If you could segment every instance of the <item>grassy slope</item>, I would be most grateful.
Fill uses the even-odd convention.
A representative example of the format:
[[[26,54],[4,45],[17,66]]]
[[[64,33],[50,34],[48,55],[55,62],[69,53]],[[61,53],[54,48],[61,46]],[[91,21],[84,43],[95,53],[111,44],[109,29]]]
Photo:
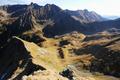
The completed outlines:
[[[67,67],[68,64],[72,64],[80,61],[87,61],[91,59],[91,56],[89,55],[75,56],[74,54],[70,54],[69,51],[70,47],[71,48],[73,47],[71,46],[64,48],[62,48],[64,52],[65,57],[66,58],[62,59],[58,57],[58,53],[57,48],[58,50],[59,46],[54,45],[61,40],[59,39],[47,39],[44,43],[43,41],[43,46],[42,48],[38,46],[34,43],[30,42],[32,43],[22,40],[27,50],[29,51],[33,58],[33,62],[36,64],[41,65],[49,70],[56,71],[58,72],[62,70],[66,67]],[[115,78],[102,75],[92,75],[91,73],[82,71],[78,71],[80,72],[76,74],[80,75],[77,77],[81,78],[89,80],[118,80]],[[82,74],[79,74],[80,73]]]

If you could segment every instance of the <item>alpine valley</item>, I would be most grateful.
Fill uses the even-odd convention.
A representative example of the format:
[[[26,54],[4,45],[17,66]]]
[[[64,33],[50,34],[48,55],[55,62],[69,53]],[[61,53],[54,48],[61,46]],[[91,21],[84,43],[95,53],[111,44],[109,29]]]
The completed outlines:
[[[54,4],[46,4],[45,6],[41,6],[35,3],[32,3],[28,5],[8,5],[0,6],[0,80],[120,80],[120,19],[110,20],[105,18],[93,11],[88,11],[87,9],[83,10],[79,10],[73,11],[68,9],[64,10]]]

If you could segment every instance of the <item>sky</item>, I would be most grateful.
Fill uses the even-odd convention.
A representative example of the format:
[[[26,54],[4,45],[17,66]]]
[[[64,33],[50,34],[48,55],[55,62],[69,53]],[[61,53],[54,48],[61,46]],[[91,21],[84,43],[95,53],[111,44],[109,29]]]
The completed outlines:
[[[77,10],[82,9],[82,10],[84,9],[88,9],[90,11],[94,11],[101,15],[106,16],[120,16],[120,0],[0,0],[0,5],[11,4],[30,4],[31,2],[38,3],[40,5],[44,5],[48,3],[51,4],[55,4],[62,8],[63,9]]]

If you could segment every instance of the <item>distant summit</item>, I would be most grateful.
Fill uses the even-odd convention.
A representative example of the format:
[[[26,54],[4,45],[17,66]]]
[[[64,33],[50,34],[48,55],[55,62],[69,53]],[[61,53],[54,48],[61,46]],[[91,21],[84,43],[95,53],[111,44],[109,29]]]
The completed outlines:
[[[86,9],[83,10],[75,10],[77,11],[65,10],[65,12],[67,12],[69,14],[75,19],[81,22],[82,23],[87,23],[98,22],[107,20],[95,12],[93,11],[89,11]]]
[[[111,20],[116,20],[114,19],[120,18],[120,16],[109,16],[105,15],[104,17]]]

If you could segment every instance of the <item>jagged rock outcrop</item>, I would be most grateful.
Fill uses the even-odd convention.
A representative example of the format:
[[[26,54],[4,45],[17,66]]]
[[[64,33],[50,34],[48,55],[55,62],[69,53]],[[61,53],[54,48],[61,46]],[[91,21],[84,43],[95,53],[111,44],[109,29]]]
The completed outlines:
[[[24,13],[20,16],[19,17],[15,22],[10,25],[7,26],[8,31],[11,32],[16,35],[17,34],[22,33],[20,32],[25,32],[31,30],[40,30],[40,25],[38,25],[36,21],[34,16],[33,15],[31,7],[28,7],[25,13]]]

